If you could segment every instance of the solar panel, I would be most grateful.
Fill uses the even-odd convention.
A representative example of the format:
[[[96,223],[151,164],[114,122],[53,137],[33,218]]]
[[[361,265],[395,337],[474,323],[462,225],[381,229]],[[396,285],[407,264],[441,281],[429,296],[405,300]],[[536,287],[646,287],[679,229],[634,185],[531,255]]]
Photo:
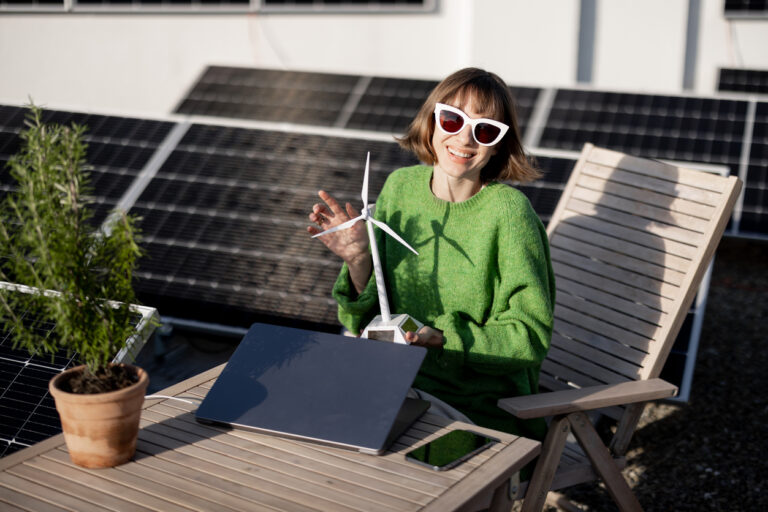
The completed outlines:
[[[99,225],[147,163],[173,126],[171,122],[50,110],[43,110],[42,121],[67,125],[74,123],[88,127],[83,138],[87,144],[87,161],[93,167],[90,176],[94,194],[94,223]],[[0,106],[0,193],[4,194],[14,186],[6,165],[7,161],[21,149],[20,131],[24,128],[28,108],[13,106]]]
[[[325,126],[333,126],[359,78],[354,76],[306,72],[212,66],[207,68],[193,88],[176,109],[177,113],[233,118],[237,118]]]
[[[37,355],[32,356],[25,350],[13,349],[9,332],[0,328],[0,457],[4,456],[48,438],[61,432],[61,425],[54,401],[48,392],[48,383],[56,374],[77,365],[76,355],[68,355],[62,352],[53,357]],[[132,339],[128,349],[115,357],[115,362],[129,362],[137,355],[150,333],[145,327],[149,324],[150,318],[156,314],[155,309],[136,305],[137,313],[135,323],[137,330],[143,334]],[[41,334],[47,337],[55,334],[55,324],[47,321],[40,329]],[[7,283],[0,283],[0,286],[8,287]]]
[[[151,303],[168,315],[226,325],[246,326],[259,319],[326,327],[337,325],[335,304],[328,294],[341,264],[318,240],[312,240],[306,232],[307,216],[321,187],[332,192],[341,201],[349,201],[360,208],[359,196],[366,151],[371,151],[371,195],[376,196],[390,170],[416,162],[394,143],[345,138],[193,124],[131,210],[143,218],[144,246],[149,254],[141,260],[136,291],[143,303]]]
[[[322,12],[402,12],[425,11],[434,9],[436,0],[261,0],[260,10],[267,12],[311,12],[315,13]]]
[[[589,142],[599,146],[643,157],[726,165],[734,172],[738,171],[747,112],[747,102],[720,98],[685,97],[578,90],[558,90],[539,143],[540,147],[580,150],[584,143]]]
[[[759,94],[768,94],[768,70],[757,70],[726,68],[719,69],[718,91],[741,92]]]
[[[237,6],[241,8],[247,8],[250,4],[250,0],[73,0],[76,6],[93,7],[91,6],[122,8],[145,8],[158,7],[190,10],[195,7],[220,7]]]
[[[747,171],[739,229],[741,231],[768,235],[768,102],[763,102],[756,105],[749,165]]]
[[[413,119],[430,92],[438,82],[433,80],[357,76],[321,73],[213,66],[207,69],[175,111],[186,114],[305,124],[402,134]],[[520,130],[524,132],[541,89],[530,87],[509,87],[515,96]]]
[[[523,192],[528,198],[536,212],[546,225],[555,209],[569,177],[576,162],[576,158],[536,156],[535,163],[543,174],[542,178],[530,184],[511,184]]]
[[[64,0],[0,0],[0,10],[11,8],[46,8],[57,7],[62,8],[64,5]]]
[[[413,119],[426,98],[438,82],[429,80],[420,80],[374,77],[370,81],[358,103],[346,126],[347,128],[403,134]]]
[[[768,0],[725,0],[724,5],[724,11],[727,16],[740,15],[763,16],[768,15]]]

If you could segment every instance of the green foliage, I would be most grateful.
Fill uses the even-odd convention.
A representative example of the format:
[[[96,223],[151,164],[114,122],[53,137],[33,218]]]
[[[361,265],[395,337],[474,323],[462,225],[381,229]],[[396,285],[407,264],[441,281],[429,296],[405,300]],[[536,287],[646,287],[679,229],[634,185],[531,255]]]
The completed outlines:
[[[83,140],[84,127],[73,125],[69,127],[43,123],[41,110],[32,104],[26,123],[27,127],[21,134],[23,148],[9,162],[10,173],[17,182],[17,189],[6,196],[0,206],[0,280],[33,287],[30,293],[21,293],[16,290],[0,289],[0,324],[12,333],[14,347],[26,348],[30,353],[55,354],[62,349],[76,354],[92,373],[105,367],[135,332],[129,305],[136,302],[132,284],[132,275],[141,252],[135,240],[137,236],[136,218],[116,213],[108,230],[98,230],[91,225],[89,169],[86,163],[86,145]],[[56,328],[50,337],[45,335],[44,323],[54,321]],[[43,294],[42,290],[56,290]]]

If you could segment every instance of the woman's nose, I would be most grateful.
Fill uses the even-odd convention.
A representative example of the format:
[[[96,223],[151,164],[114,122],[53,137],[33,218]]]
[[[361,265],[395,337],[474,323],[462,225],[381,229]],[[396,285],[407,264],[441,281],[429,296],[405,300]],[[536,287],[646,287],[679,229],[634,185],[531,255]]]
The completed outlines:
[[[464,124],[466,125],[455,135],[458,137],[462,144],[469,145],[473,143],[474,141],[472,133],[472,126],[468,124]]]

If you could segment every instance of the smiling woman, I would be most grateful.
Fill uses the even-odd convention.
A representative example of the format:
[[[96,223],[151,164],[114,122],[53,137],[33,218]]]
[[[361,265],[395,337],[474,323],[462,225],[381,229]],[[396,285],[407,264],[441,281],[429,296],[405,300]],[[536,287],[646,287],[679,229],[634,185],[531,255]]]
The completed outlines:
[[[406,334],[407,342],[429,348],[413,387],[436,398],[480,425],[529,437],[542,438],[545,424],[519,421],[496,406],[498,398],[537,392],[539,368],[551,342],[554,283],[545,229],[524,194],[499,180],[531,181],[540,175],[523,153],[510,89],[497,75],[471,67],[452,74],[434,88],[399,143],[426,164],[394,171],[388,178],[376,202],[375,218],[385,223],[418,250],[417,256],[379,232],[376,238],[393,316],[404,312],[424,322],[424,327]],[[339,319],[351,332],[358,333],[378,312],[376,283],[371,271],[371,255],[364,227],[361,223],[319,238],[345,262],[332,292],[339,305]],[[316,224],[307,229],[312,236],[360,215],[348,202],[343,208],[328,192],[319,192],[323,203],[315,204],[308,220]]]

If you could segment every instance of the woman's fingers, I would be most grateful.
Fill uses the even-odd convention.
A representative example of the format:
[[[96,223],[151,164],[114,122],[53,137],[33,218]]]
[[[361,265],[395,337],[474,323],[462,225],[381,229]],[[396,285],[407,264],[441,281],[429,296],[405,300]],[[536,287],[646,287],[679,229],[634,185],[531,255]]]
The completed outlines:
[[[346,210],[347,214],[350,218],[354,218],[360,216],[360,212],[356,210],[352,207],[351,203],[347,202],[346,205]]]
[[[424,326],[417,332],[408,331],[405,335],[405,339],[408,343],[420,346],[439,348],[444,345],[443,332],[428,326]]]
[[[318,193],[319,197],[327,204],[331,211],[334,216],[339,215],[343,216],[345,212],[340,206],[336,199],[326,192],[321,189]]]

